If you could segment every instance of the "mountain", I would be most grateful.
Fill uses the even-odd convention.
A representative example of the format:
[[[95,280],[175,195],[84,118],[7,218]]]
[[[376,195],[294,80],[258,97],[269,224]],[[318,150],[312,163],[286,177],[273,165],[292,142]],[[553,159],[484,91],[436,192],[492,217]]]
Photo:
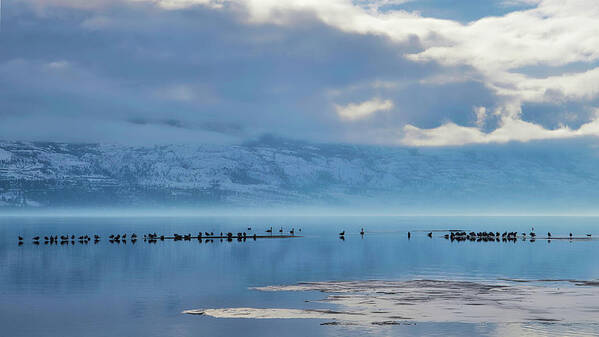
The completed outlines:
[[[599,157],[593,145],[577,146],[576,152],[550,144],[505,145],[451,148],[416,148],[313,144],[264,136],[261,140],[238,145],[169,145],[138,147],[117,145],[26,142],[0,142],[0,208],[101,207],[204,207],[225,206],[266,208],[284,205],[381,209],[401,211],[418,210],[423,212],[450,210],[470,211],[517,210],[569,210],[592,209],[599,199]]]

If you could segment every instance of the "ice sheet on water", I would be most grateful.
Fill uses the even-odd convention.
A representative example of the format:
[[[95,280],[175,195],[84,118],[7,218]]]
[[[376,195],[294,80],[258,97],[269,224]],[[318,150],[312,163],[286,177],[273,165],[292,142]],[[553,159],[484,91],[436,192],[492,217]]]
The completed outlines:
[[[205,315],[220,318],[249,318],[260,319],[277,318],[322,319],[334,321],[336,324],[373,325],[401,324],[413,322],[509,323],[551,322],[568,323],[599,323],[599,288],[596,281],[558,280],[549,280],[527,283],[502,280],[491,282],[466,281],[427,280],[392,281],[370,280],[366,281],[313,282],[284,286],[271,286],[255,288],[260,291],[319,291],[327,296],[318,302],[329,303],[335,307],[330,310],[295,309],[281,308],[235,308],[188,310],[183,313]]]

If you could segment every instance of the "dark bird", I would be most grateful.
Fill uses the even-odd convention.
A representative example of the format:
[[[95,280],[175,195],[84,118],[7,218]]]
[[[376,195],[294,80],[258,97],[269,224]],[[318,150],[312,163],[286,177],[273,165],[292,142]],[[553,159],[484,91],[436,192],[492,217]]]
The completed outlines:
[[[294,235],[295,231],[294,228],[292,228],[289,233],[292,235]]]
[[[428,235],[428,237],[432,238],[432,232],[430,232],[426,235]]]
[[[573,234],[571,233],[569,233],[569,237],[572,238]]]
[[[587,237],[591,237],[593,235],[591,234],[586,234]]]
[[[137,238],[137,236],[134,232],[131,236],[131,238]]]
[[[272,233],[273,229],[272,231],[272,227],[271,227],[265,231],[267,232],[265,233]]]
[[[250,231],[253,229],[250,227],[248,227],[247,230]]]
[[[18,236],[18,240],[21,241],[24,239],[20,236]]]
[[[409,231],[407,234],[408,239],[412,238],[411,237],[411,233]]]
[[[343,231],[339,233],[339,236],[344,236],[345,235],[345,231]]]
[[[279,230],[279,233],[282,234],[283,233],[283,229],[282,226]]]
[[[550,239],[551,236],[551,233],[549,232],[548,231],[547,235]]]
[[[364,235],[364,233],[365,233],[363,228],[361,228],[360,235]]]
[[[33,237],[34,242],[35,241],[37,241],[41,238],[38,236],[37,236]]]

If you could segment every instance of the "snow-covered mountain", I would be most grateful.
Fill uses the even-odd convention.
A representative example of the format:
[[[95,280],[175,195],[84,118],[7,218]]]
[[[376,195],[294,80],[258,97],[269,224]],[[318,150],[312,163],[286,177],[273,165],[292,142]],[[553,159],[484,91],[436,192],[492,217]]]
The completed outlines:
[[[20,207],[111,206],[117,207],[140,206],[215,206],[269,207],[276,205],[297,205],[353,207],[360,206],[403,210],[413,208],[434,210],[456,208],[463,210],[539,207],[585,209],[599,202],[599,157],[592,146],[579,146],[576,153],[533,144],[516,148],[508,145],[461,148],[431,149],[315,144],[269,138],[237,146],[193,145],[177,145],[142,147],[90,144],[0,142],[0,207]]]

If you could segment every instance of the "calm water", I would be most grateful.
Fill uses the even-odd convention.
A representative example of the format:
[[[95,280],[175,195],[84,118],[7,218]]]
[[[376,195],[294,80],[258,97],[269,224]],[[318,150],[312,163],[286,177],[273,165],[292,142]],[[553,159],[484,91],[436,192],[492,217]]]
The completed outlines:
[[[266,292],[248,289],[255,286],[290,285],[302,281],[364,280],[372,279],[405,280],[426,278],[444,280],[464,279],[493,281],[499,278],[535,279],[599,279],[599,241],[545,241],[509,243],[453,243],[438,237],[431,239],[416,230],[445,229],[529,231],[533,225],[538,233],[575,234],[595,233],[599,238],[599,218],[571,217],[324,217],[268,218],[252,217],[152,218],[7,218],[0,218],[0,322],[3,336],[283,336],[360,335],[367,333],[379,335],[456,335],[552,335],[599,334],[599,326],[587,325],[536,324],[515,326],[495,324],[431,323],[363,330],[336,326],[321,326],[319,320],[285,319],[263,320],[241,319],[221,319],[180,314],[185,309],[238,307],[279,308],[325,308],[326,304],[305,302],[322,298],[320,293]],[[244,231],[249,225],[259,234],[272,225],[277,230],[279,226],[301,228],[303,238],[250,240],[243,242],[174,242],[111,244],[105,239],[110,233],[182,233]],[[97,244],[59,246],[32,245],[30,238],[35,235],[68,234],[98,234],[104,238]],[[349,233],[345,241],[339,240],[336,233],[344,229]],[[25,245],[17,246],[17,235],[25,237]],[[362,238],[357,234],[362,226],[368,233]],[[406,236],[407,230],[413,231],[411,241]]]

